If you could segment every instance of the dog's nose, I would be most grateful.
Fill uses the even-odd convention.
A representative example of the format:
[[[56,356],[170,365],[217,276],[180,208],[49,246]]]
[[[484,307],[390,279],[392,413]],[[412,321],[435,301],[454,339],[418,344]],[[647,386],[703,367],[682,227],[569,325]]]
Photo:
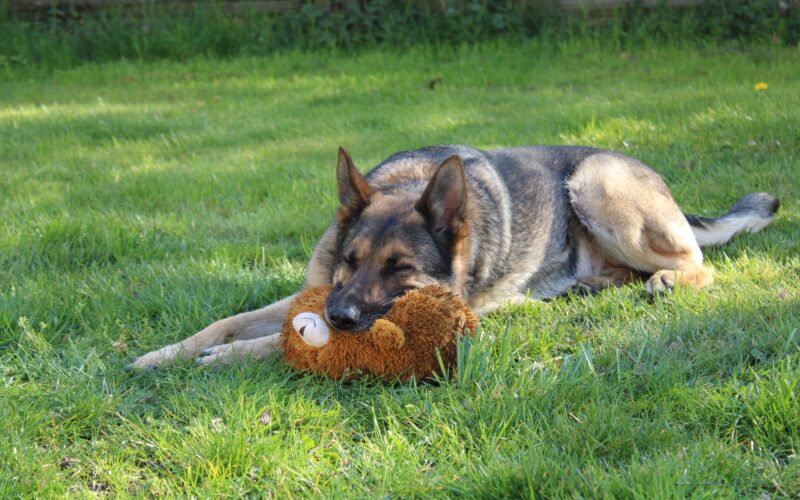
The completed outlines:
[[[332,325],[337,329],[346,331],[355,328],[360,318],[360,313],[359,309],[351,305],[339,305],[331,309],[328,313],[328,317]]]

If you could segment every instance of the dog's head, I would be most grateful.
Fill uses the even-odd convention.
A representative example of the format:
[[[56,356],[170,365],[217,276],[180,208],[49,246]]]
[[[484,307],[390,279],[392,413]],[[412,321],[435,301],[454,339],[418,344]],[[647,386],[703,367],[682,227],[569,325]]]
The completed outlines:
[[[340,147],[337,169],[338,195],[339,199],[337,244],[332,270],[333,290],[325,303],[325,313],[329,322],[339,330],[359,331],[366,330],[390,309],[395,299],[407,291],[435,283],[441,284],[462,295],[466,271],[464,262],[465,240],[468,233],[467,216],[467,192],[463,162],[459,156],[449,157],[436,168],[424,191],[406,190],[375,191],[358,171],[346,151]]]

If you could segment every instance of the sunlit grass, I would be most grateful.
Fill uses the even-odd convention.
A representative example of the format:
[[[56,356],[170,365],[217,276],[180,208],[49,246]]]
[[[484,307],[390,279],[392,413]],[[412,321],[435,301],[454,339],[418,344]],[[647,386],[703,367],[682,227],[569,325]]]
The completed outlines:
[[[283,54],[265,58],[92,65],[44,74],[10,73],[0,84],[0,426],[0,489],[5,495],[218,495],[419,496],[797,496],[800,492],[800,405],[796,397],[800,380],[800,229],[796,199],[800,190],[800,106],[797,50],[776,48],[677,47],[623,52],[577,43],[548,48],[533,42],[393,53],[376,51],[350,57],[328,53]],[[279,359],[203,371],[186,362],[167,370],[129,375],[122,368],[136,355],[180,339],[220,317],[252,309],[291,293],[302,283],[303,265],[336,208],[333,174],[337,145],[344,144],[364,171],[395,151],[440,143],[463,143],[483,148],[523,144],[576,143],[613,148],[640,158],[664,174],[676,199],[690,213],[719,214],[746,191],[770,191],[784,201],[774,226],[705,253],[717,276],[713,287],[649,299],[636,284],[588,298],[568,297],[507,308],[482,320],[482,332],[453,381],[434,385],[389,385],[367,381],[344,383],[295,374]],[[768,82],[768,90],[754,91],[756,82]]]

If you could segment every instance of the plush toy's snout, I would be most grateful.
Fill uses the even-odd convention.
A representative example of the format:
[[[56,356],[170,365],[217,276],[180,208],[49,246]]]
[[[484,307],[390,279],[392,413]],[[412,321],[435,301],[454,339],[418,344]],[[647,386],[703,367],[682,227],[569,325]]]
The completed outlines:
[[[319,315],[311,312],[302,312],[295,317],[292,321],[293,328],[308,345],[318,348],[327,345],[330,338],[330,334],[329,327]]]
[[[396,350],[401,348],[405,342],[405,337],[403,331],[395,324],[382,318],[376,321],[370,331],[376,343],[386,349]]]

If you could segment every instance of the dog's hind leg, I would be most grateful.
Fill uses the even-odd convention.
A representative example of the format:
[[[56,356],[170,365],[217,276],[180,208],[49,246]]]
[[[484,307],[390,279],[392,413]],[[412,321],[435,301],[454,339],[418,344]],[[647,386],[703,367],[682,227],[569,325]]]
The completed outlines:
[[[706,286],[712,282],[711,270],[703,265],[703,255],[688,222],[678,207],[660,176],[638,161],[611,153],[599,153],[585,159],[567,182],[570,199],[576,215],[591,237],[583,240],[581,244],[595,245],[607,267],[596,274],[601,277],[614,268],[628,269],[651,275],[647,282],[647,290],[652,293],[672,288],[676,283],[698,287]]]
[[[608,265],[600,271],[603,274],[595,274],[588,276],[582,276],[578,278],[576,284],[572,286],[570,290],[574,293],[581,294],[594,294],[610,287],[618,287],[622,285],[636,280],[641,277],[640,273],[623,266],[614,266]]]

